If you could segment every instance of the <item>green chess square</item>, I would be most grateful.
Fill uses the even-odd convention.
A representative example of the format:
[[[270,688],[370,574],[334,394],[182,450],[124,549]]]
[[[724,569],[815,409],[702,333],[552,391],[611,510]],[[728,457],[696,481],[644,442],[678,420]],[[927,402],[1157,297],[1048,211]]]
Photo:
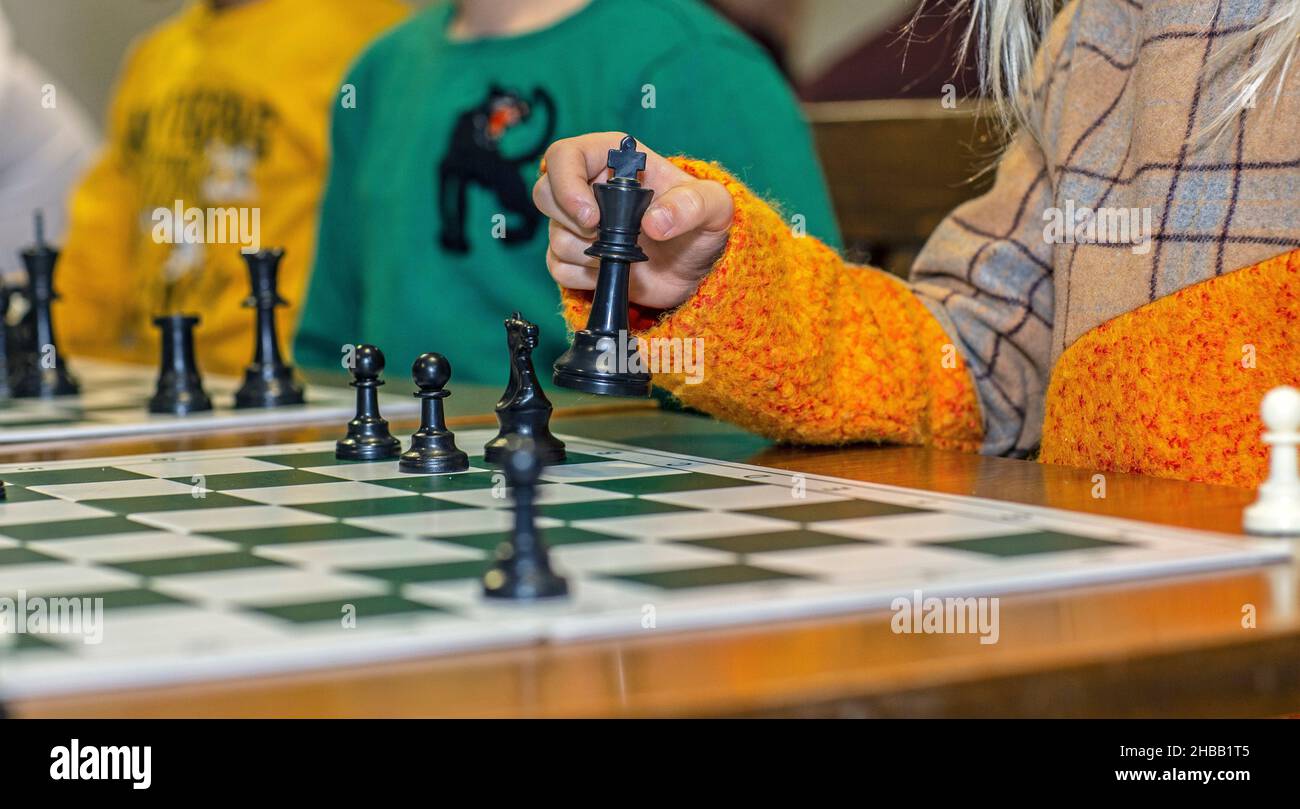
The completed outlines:
[[[29,652],[31,651],[67,653],[66,649],[53,641],[47,640],[40,635],[24,632],[12,636],[14,639],[11,651],[15,653]],[[0,655],[4,655],[4,650],[0,646]]]
[[[613,458],[586,454],[570,452],[566,450],[566,458],[557,465],[566,465],[583,464],[609,461]]]
[[[739,554],[752,554],[825,547],[840,545],[864,545],[879,544],[875,542],[805,530],[791,530],[745,535],[738,535],[679,541],[673,544],[697,546]]]
[[[246,506],[257,506],[261,504],[218,492],[208,492],[202,497],[195,497],[191,494],[162,495],[95,500],[88,503],[94,507],[121,515],[210,508],[220,508]]]
[[[0,550],[0,567],[58,561],[56,558],[25,548],[7,548]]]
[[[409,475],[387,479],[366,481],[371,484],[404,491],[419,493],[435,493],[487,489],[492,488],[500,474],[491,472],[466,472],[462,473],[435,475]]]
[[[543,539],[550,547],[589,543],[632,541],[624,537],[611,536],[573,527],[565,526],[545,529],[540,532]],[[490,533],[451,537],[438,537],[439,541],[463,545],[490,552],[508,538],[509,532],[494,532]]]
[[[604,490],[634,495],[654,495],[713,489],[729,488],[760,485],[753,482],[715,475],[691,472],[682,474],[669,474],[591,481],[583,481],[582,485]]]
[[[434,511],[466,509],[464,505],[421,496],[402,496],[391,498],[380,498],[349,501],[301,504],[292,507],[297,510],[309,512],[340,519],[386,516]]]
[[[35,501],[55,499],[54,496],[43,494],[11,483],[5,487],[3,500],[0,500],[0,505],[6,503],[30,502]]]
[[[0,534],[22,541],[30,541],[154,531],[158,530],[120,515],[116,516],[87,518],[62,521],[27,523],[0,527]]]
[[[847,519],[888,516],[923,512],[925,510],[908,507],[857,499],[760,508],[738,511],[738,513],[806,523]]]
[[[465,579],[476,579],[482,576],[490,564],[485,559],[412,566],[400,566],[385,568],[371,568],[351,571],[352,573],[381,579],[396,585],[443,582]]]
[[[199,573],[205,573],[261,567],[285,567],[281,563],[255,556],[245,551],[230,552],[114,563],[107,566],[145,577],[160,577]]]
[[[297,469],[336,465],[349,465],[369,462],[365,461],[343,460],[336,458],[333,451],[320,451],[318,452],[284,454],[267,456],[252,456],[250,460],[276,464]]]
[[[1013,557],[1047,553],[1054,553],[1105,548],[1132,547],[1129,544],[1051,531],[1038,532],[928,543],[927,546],[966,551],[996,557]]]
[[[537,506],[537,512],[542,516],[568,521],[649,515],[681,512],[693,510],[686,507],[633,498],[580,502]]]
[[[434,614],[447,612],[439,608],[415,602],[393,595],[386,595],[256,608],[252,611],[299,624],[312,623],[337,622],[342,629],[345,617],[355,616],[356,627],[363,629],[366,619],[405,614]]]
[[[203,536],[234,542],[248,548],[267,545],[389,536],[369,529],[354,526],[339,522],[318,524],[281,526],[246,529],[237,529],[201,532]]]
[[[323,483],[338,483],[339,479],[298,469],[287,469],[256,472],[218,474],[205,476],[202,484],[204,488],[214,491],[225,491],[242,489],[265,488]],[[189,485],[194,484],[193,477],[178,477],[171,480]]]
[[[145,479],[149,476],[113,467],[85,467],[87,468],[55,469],[39,471],[6,473],[3,478],[7,483],[16,484],[27,487],[65,484],[106,482]]]
[[[804,577],[744,564],[727,565],[659,571],[645,573],[608,575],[603,578],[619,580],[670,590],[678,590],[784,580],[796,580]]]
[[[102,599],[103,610],[113,610],[179,604],[186,603],[181,600],[156,591],[142,588],[129,589],[71,596],[68,598],[76,598],[97,600]]]

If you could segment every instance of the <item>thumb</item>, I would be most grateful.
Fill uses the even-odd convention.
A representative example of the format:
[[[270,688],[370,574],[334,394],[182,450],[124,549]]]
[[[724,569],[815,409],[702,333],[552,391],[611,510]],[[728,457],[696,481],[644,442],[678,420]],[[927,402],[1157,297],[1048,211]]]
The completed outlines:
[[[643,230],[649,237],[658,241],[665,241],[693,231],[724,232],[730,227],[734,213],[734,204],[731,196],[721,184],[706,180],[692,180],[673,187],[657,198],[647,212],[643,220]]]

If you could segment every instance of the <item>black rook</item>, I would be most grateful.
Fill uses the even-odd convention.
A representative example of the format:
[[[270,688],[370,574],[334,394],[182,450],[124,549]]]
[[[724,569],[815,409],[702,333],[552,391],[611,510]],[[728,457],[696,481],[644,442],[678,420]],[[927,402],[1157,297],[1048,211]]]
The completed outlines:
[[[172,314],[155,318],[152,323],[160,329],[161,357],[160,370],[155,393],[149,403],[149,412],[184,415],[213,409],[211,400],[203,388],[195,357],[193,329],[200,319],[196,315]]]
[[[243,254],[250,272],[251,294],[242,305],[256,310],[255,354],[252,363],[246,368],[243,383],[235,395],[235,408],[270,407],[300,404],[304,402],[304,390],[292,367],[283,361],[277,334],[275,309],[288,304],[277,292],[278,269],[284,250],[275,249]]]

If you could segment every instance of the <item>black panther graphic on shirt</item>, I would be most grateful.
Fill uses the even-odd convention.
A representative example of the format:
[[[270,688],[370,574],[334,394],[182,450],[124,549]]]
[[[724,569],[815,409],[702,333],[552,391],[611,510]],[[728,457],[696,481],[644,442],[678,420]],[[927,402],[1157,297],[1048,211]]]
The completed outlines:
[[[469,252],[466,216],[468,189],[473,183],[494,191],[501,212],[516,218],[507,224],[504,240],[509,246],[530,242],[541,223],[541,216],[532,203],[530,187],[522,175],[521,167],[539,158],[552,140],[555,129],[555,104],[546,90],[536,88],[529,99],[514,91],[493,84],[485,101],[456,118],[447,152],[438,167],[439,210],[441,222],[440,244],[448,251],[463,254]],[[500,141],[510,129],[528,121],[538,112],[547,116],[541,137],[525,154],[508,157],[501,152]]]

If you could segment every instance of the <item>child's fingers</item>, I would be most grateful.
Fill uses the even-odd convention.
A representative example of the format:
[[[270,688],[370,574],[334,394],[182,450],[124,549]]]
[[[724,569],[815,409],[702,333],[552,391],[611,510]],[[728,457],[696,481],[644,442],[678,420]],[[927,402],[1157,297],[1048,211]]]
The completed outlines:
[[[535,193],[535,201],[542,212],[550,217],[574,226],[574,230],[591,230],[599,221],[599,213],[590,185],[605,171],[610,143],[617,144],[621,137],[618,133],[595,133],[557,141],[550,146],[545,155],[546,172],[536,187],[542,191],[540,200]]]
[[[709,233],[724,233],[729,229],[734,215],[734,203],[728,191],[718,182],[700,180],[692,180],[676,185],[658,197],[652,204],[643,220],[643,232],[656,241],[666,241],[686,233],[698,231]]]
[[[595,288],[599,269],[592,267],[569,263],[562,260],[552,250],[548,250],[546,259],[547,267],[554,280],[561,286],[569,289],[584,290],[591,290]]]
[[[599,260],[584,253],[592,243],[591,237],[585,237],[574,233],[553,219],[549,226],[550,251],[562,262],[574,265],[595,268],[599,266]]]
[[[545,158],[546,172],[534,186],[534,202],[543,214],[566,225],[574,232],[592,235],[599,220],[599,213],[591,187],[591,183],[607,178],[609,151],[618,148],[624,135],[616,132],[589,134],[557,141],[547,150]],[[646,167],[641,178],[644,186],[662,194],[683,183],[693,182],[690,176],[645,145],[638,143],[638,149],[646,154]]]

